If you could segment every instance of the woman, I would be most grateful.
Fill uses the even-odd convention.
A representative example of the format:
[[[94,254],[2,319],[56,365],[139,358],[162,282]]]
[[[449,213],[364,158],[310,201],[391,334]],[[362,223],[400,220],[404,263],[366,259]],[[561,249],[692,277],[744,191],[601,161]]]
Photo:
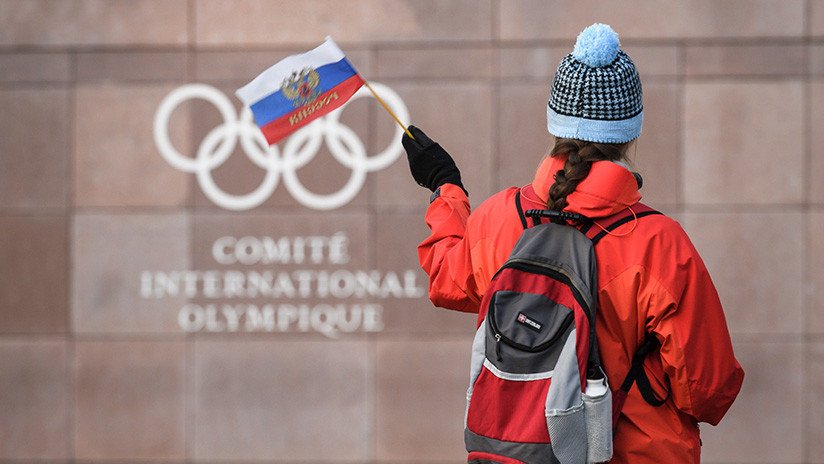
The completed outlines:
[[[540,163],[533,181],[524,187],[507,189],[492,196],[471,213],[459,171],[451,157],[419,129],[409,126],[414,139],[404,135],[403,142],[415,181],[433,191],[425,222],[433,232],[418,248],[420,263],[430,277],[429,296],[435,306],[475,313],[494,273],[503,264],[524,228],[515,203],[518,195],[525,209],[537,208],[578,213],[598,221],[626,210],[633,214],[639,207],[641,178],[627,168],[627,150],[640,134],[643,116],[640,81],[633,62],[620,48],[617,34],[608,26],[596,23],[580,33],[574,49],[558,66],[548,104],[548,131],[557,138],[549,156]],[[626,377],[634,353],[650,333],[661,345],[644,363],[644,370],[656,395],[667,400],[658,408],[646,403],[637,387],[630,390],[615,431],[613,461],[620,463],[696,463],[700,461],[699,422],[718,423],[732,404],[743,382],[743,371],[735,359],[723,311],[716,291],[699,255],[677,222],[661,214],[628,221],[604,237],[595,249],[598,266],[598,306],[596,333],[603,365],[613,389]]]

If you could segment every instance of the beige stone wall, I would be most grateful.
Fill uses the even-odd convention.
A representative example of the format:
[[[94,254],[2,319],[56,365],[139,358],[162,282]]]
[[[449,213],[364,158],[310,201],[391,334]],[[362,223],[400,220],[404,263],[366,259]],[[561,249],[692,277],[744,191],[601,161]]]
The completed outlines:
[[[528,181],[551,138],[545,131],[545,102],[554,68],[584,26],[596,21],[611,23],[641,70],[647,118],[633,159],[645,177],[645,201],[680,220],[708,264],[724,304],[737,355],[748,373],[740,397],[720,427],[702,427],[705,463],[824,463],[824,153],[824,0],[554,1],[530,0],[237,0],[0,0],[0,462],[461,462],[462,415],[473,316],[433,309],[425,298],[361,299],[350,303],[383,305],[383,331],[349,333],[333,339],[315,332],[235,333],[185,332],[178,321],[181,306],[215,302],[204,297],[142,298],[140,282],[142,271],[335,269],[333,264],[239,266],[216,264],[211,248],[219,236],[326,236],[342,231],[350,240],[345,268],[403,272],[417,267],[415,246],[427,233],[422,217],[429,195],[412,182],[404,159],[368,176],[363,190],[346,206],[325,214],[300,206],[281,184],[260,207],[232,213],[205,197],[195,176],[175,169],[161,158],[152,136],[154,113],[167,93],[187,83],[208,83],[228,94],[281,57],[306,50],[332,34],[363,74],[396,90],[408,105],[412,120],[455,155],[475,205],[499,188]],[[221,121],[215,109],[199,101],[182,106],[171,119],[172,141],[190,155]],[[351,104],[342,118],[374,153],[389,142],[393,123],[377,105],[364,99]],[[264,172],[238,150],[212,173],[217,184],[232,195],[250,192],[263,181]],[[351,173],[323,151],[298,174],[317,193],[334,192]],[[300,303],[324,304],[314,296]]]

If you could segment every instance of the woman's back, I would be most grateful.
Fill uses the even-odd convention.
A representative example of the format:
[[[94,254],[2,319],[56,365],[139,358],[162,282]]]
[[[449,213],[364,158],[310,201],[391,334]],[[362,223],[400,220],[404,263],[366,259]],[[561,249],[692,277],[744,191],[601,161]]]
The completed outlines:
[[[650,332],[661,341],[660,356],[650,356],[645,364],[645,372],[659,398],[672,397],[658,408],[648,404],[634,388],[630,391],[615,436],[615,462],[700,462],[700,445],[697,421],[717,423],[728,409],[740,388],[743,372],[734,357],[722,309],[714,287],[700,257],[677,222],[661,214],[629,221],[601,239],[595,249],[598,264],[599,300],[596,329],[603,365],[614,391],[628,373],[631,357]],[[476,312],[491,277],[507,258],[523,228],[515,205],[515,193],[520,191],[523,209],[544,208],[545,200],[537,193],[551,178],[550,173],[565,161],[561,158],[546,158],[531,184],[520,189],[507,189],[491,197],[470,215],[465,229],[454,230],[436,218],[453,216],[463,208],[463,192],[458,189],[444,189],[439,202],[433,204],[426,216],[434,232],[419,248],[419,254],[430,279],[430,297],[438,306]],[[640,197],[635,178],[625,167],[608,161],[594,163],[590,177],[579,185],[578,195],[571,196],[568,211],[589,214],[596,221],[626,208],[623,203]],[[442,237],[463,233],[463,246],[444,249]]]

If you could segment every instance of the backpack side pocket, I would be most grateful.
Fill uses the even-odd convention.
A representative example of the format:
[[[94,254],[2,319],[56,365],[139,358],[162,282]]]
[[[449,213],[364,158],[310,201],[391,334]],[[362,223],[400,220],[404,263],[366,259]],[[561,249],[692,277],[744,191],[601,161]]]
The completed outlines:
[[[576,347],[576,330],[573,330],[567,339],[558,360],[547,396],[545,412],[548,431],[553,452],[561,464],[574,464],[586,462],[587,454],[587,430],[581,383],[580,372]]]
[[[548,411],[546,419],[551,442],[552,450],[559,462],[563,464],[584,463],[587,456],[587,442],[584,438],[587,432],[584,403],[562,410],[557,409]]]
[[[588,446],[587,457],[587,462],[592,463],[608,462],[612,457],[613,450],[612,441],[612,395],[605,378],[596,380],[588,380],[586,390],[583,395],[583,399],[586,421],[587,442]]]

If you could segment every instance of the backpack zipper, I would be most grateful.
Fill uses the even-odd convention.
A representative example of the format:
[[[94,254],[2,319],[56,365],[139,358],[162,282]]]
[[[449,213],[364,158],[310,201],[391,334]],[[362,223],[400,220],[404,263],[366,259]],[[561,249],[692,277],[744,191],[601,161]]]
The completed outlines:
[[[493,278],[504,269],[511,268],[527,271],[536,271],[540,274],[547,275],[568,285],[572,290],[573,296],[585,311],[587,318],[590,319],[589,309],[578,286],[573,282],[571,276],[563,269],[536,261],[517,258],[509,260],[501,267]],[[563,321],[559,330],[550,340],[535,347],[530,347],[516,342],[507,337],[498,329],[494,315],[494,301],[491,301],[487,312],[490,323],[490,327],[496,340],[496,353],[498,362],[503,361],[500,346],[501,342],[520,350],[533,353],[545,350],[563,334],[574,320],[574,311],[570,312]]]
[[[527,271],[536,271],[540,274],[547,275],[566,284],[571,287],[573,291],[573,295],[578,303],[586,310],[587,316],[589,319],[589,306],[583,297],[583,292],[572,279],[569,273],[562,268],[537,261],[520,258],[512,258],[507,261],[496,273],[493,277],[493,279],[502,271],[507,268],[512,268]]]
[[[574,320],[574,312],[568,313],[561,325],[557,333],[549,340],[534,347],[530,347],[516,342],[505,335],[498,329],[494,316],[494,306],[492,303],[488,311],[490,326],[496,341],[496,353],[498,361],[503,361],[500,344],[504,343],[522,351],[533,353],[544,351],[557,341],[559,337],[563,335]]]

